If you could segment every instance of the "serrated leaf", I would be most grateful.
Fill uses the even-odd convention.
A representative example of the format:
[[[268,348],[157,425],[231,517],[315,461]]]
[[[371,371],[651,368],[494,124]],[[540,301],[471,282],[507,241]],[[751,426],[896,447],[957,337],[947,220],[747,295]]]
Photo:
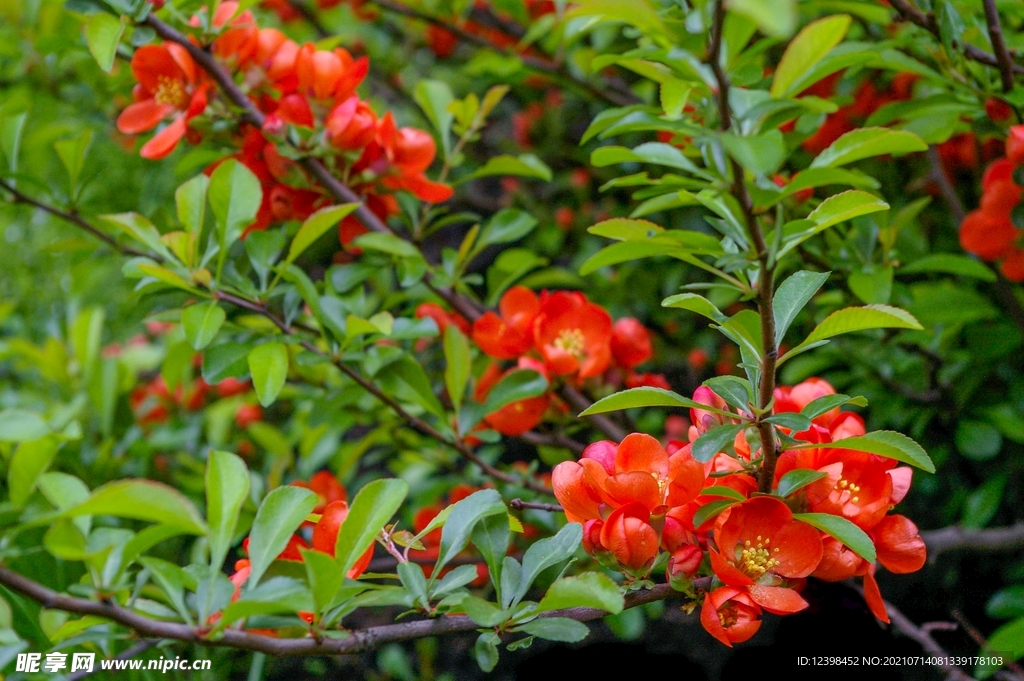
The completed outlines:
[[[834,442],[802,445],[790,448],[795,449],[822,448],[827,449],[845,449],[876,454],[909,464],[931,473],[935,472],[934,464],[923,448],[913,440],[905,435],[894,431],[874,431],[861,436],[842,439]]]
[[[347,574],[359,558],[373,543],[375,538],[390,520],[407,496],[409,487],[405,481],[397,478],[387,478],[372,481],[363,487],[352,502],[349,512],[337,536],[335,558],[342,574]]]
[[[175,526],[189,534],[202,535],[207,533],[206,524],[192,502],[179,491],[163,483],[142,479],[126,479],[107,483],[95,489],[87,500],[65,511],[64,515],[68,517],[87,515],[107,515]]]
[[[683,293],[667,297],[662,302],[662,306],[666,307],[690,310],[708,318],[717,323],[724,323],[728,318],[712,303],[702,296],[691,293]]]
[[[827,476],[827,472],[823,471],[808,469],[795,469],[789,471],[782,476],[777,487],[776,493],[780,496],[784,498],[789,496],[810,484]]]
[[[496,490],[485,489],[474,493],[455,504],[449,514],[443,528],[438,558],[431,579],[435,579],[445,564],[465,548],[469,541],[474,528],[481,519],[490,515],[507,514],[507,508]]]
[[[801,30],[788,45],[775,71],[770,91],[773,98],[782,98],[796,94],[793,87],[805,73],[813,69],[829,51],[843,40],[851,22],[851,16],[839,14],[826,17],[810,23]]]
[[[537,613],[576,607],[589,607],[601,609],[613,614],[622,612],[624,605],[624,599],[617,585],[605,575],[597,572],[587,572],[580,575],[560,578],[552,584],[538,606]]]
[[[293,262],[307,249],[329,230],[359,207],[360,203],[349,203],[322,208],[316,211],[305,220],[293,239],[284,263],[285,267]]]
[[[702,463],[708,462],[718,453],[734,441],[737,434],[743,429],[745,425],[731,425],[719,426],[711,429],[699,436],[692,445],[692,454],[694,459]]]
[[[736,416],[730,412],[707,406],[668,390],[650,387],[641,387],[618,392],[598,401],[579,414],[580,417],[632,408],[656,406],[699,409],[713,413],[730,416]]]
[[[526,633],[536,637],[554,641],[573,643],[583,640],[589,633],[589,629],[586,624],[566,617],[548,617],[546,618],[539,618],[517,628],[513,631]]]
[[[776,347],[782,342],[786,332],[798,314],[813,297],[827,279],[830,273],[819,273],[801,270],[793,274],[780,284],[775,294],[773,301],[775,322],[776,326],[775,337]]]
[[[856,129],[841,136],[815,158],[810,167],[815,168],[829,167],[833,168],[871,157],[885,155],[899,156],[908,153],[926,151],[928,146],[918,136],[911,132],[878,127],[870,127]]]
[[[229,452],[213,450],[208,457],[205,479],[207,506],[207,520],[210,529],[208,542],[211,556],[210,564],[216,570],[223,564],[231,544],[241,508],[249,493],[249,477],[246,465],[239,457]]]
[[[294,533],[300,526],[318,502],[319,497],[311,490],[291,485],[286,485],[272,490],[264,499],[256,513],[249,536],[249,543],[248,547],[251,571],[247,584],[249,589],[255,587],[267,569],[274,560],[285,548]]]
[[[280,342],[270,342],[255,347],[248,353],[248,363],[254,388],[261,405],[268,406],[273,403],[287,379],[288,367],[288,353],[284,344]]]

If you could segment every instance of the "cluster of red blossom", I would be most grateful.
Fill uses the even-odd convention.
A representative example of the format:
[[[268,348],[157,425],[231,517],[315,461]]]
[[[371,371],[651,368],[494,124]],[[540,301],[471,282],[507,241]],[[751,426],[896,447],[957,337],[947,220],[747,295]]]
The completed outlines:
[[[416,316],[433,318],[442,331],[453,323],[472,339],[485,354],[497,360],[516,360],[516,366],[506,370],[498,363],[492,363],[477,382],[477,400],[484,400],[492,387],[509,373],[518,369],[533,369],[550,381],[555,376],[574,383],[601,376],[604,383],[631,387],[650,386],[668,389],[670,385],[662,374],[636,373],[635,368],[650,359],[653,352],[648,330],[635,318],[622,318],[614,322],[605,308],[588,300],[583,293],[567,291],[543,292],[539,295],[522,286],[514,286],[504,293],[499,302],[498,313],[487,311],[470,326],[465,319],[434,304],[420,305]],[[484,418],[490,427],[505,435],[520,435],[536,427],[550,407],[559,408],[555,395],[550,391],[544,395],[511,403]]]
[[[1024,164],[1024,125],[1011,126],[1005,145],[1006,156],[995,161],[986,169],[982,181],[983,193],[979,208],[969,213],[961,225],[960,240],[964,249],[988,261],[1000,261],[1001,272],[1011,281],[1024,281],[1024,249],[1021,245],[1021,238],[1024,233],[1014,221],[1013,212],[1020,203],[1024,188],[1015,182],[1014,172]]]
[[[756,463],[742,430],[729,448],[702,464],[691,456],[692,441],[711,428],[737,420],[719,413],[693,409],[688,443],[671,439],[666,446],[647,434],[630,434],[618,445],[608,440],[589,445],[578,462],[560,463],[552,473],[553,489],[569,520],[583,524],[585,550],[634,579],[647,578],[661,550],[669,553],[666,579],[683,590],[699,572],[709,574],[713,584],[704,596],[701,621],[711,634],[726,645],[749,639],[759,629],[761,613],[790,614],[808,606],[800,593],[808,576],[834,582],[862,575],[866,600],[875,617],[889,621],[874,575],[876,568],[833,537],[798,519],[793,512],[828,513],[847,519],[868,534],[875,544],[878,562],[893,573],[908,573],[922,568],[927,552],[915,525],[904,516],[887,514],[908,493],[912,470],[889,458],[845,449],[813,448],[785,451],[778,459],[773,490],[783,475],[797,469],[820,472],[820,478],[785,497],[757,494]],[[810,429],[790,436],[807,443],[827,443],[865,433],[863,422],[856,414],[835,409],[815,418]],[[782,387],[775,390],[775,412],[798,412],[816,398],[836,392],[822,379],[810,379],[792,388]],[[693,395],[696,401],[718,411],[729,411],[724,400],[704,386]]]
[[[355,91],[370,69],[367,57],[355,58],[343,48],[319,49],[312,43],[300,45],[275,28],[259,28],[249,10],[238,13],[238,2],[230,1],[218,4],[209,23],[221,32],[208,48],[266,118],[261,130],[245,125],[233,143],[241,152],[235,156],[261,180],[264,199],[252,229],[264,229],[273,222],[307,218],[314,210],[331,201],[322,188],[312,181],[298,164],[280,155],[274,144],[290,126],[309,142],[308,150],[326,158],[333,171],[347,178],[347,185],[364,198],[368,207],[382,220],[399,209],[393,193],[402,189],[427,202],[441,202],[453,195],[450,186],[428,180],[424,173],[436,157],[436,144],[429,134],[413,127],[398,127],[389,111],[380,117]],[[181,45],[169,43],[141,46],[132,57],[131,68],[138,83],[133,92],[134,102],[120,114],[116,125],[125,134],[140,134],[169,121],[139,151],[144,158],[159,159],[169,154],[183,137],[195,143],[203,136],[199,128],[191,126],[195,118],[211,110],[209,101],[217,92],[213,82]],[[343,245],[367,230],[352,215],[344,220],[339,235]]]

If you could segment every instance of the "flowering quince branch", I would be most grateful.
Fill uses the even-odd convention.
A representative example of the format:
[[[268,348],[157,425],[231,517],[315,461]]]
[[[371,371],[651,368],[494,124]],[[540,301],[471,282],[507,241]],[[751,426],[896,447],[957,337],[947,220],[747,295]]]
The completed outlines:
[[[922,532],[921,536],[928,548],[930,561],[935,561],[940,554],[951,551],[995,552],[1020,550],[1024,545],[1024,522],[1006,527],[975,529],[953,526]]]

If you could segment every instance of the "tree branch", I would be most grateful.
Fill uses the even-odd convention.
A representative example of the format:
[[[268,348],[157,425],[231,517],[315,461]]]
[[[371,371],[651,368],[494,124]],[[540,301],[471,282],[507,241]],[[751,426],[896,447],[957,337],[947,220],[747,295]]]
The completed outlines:
[[[599,87],[574,75],[556,62],[526,54],[514,49],[501,49],[483,38],[467,31],[461,27],[428,13],[420,11],[394,0],[369,0],[374,4],[390,12],[425,22],[443,29],[455,35],[463,41],[505,55],[514,57],[531,69],[557,77],[597,98],[602,99],[617,106],[625,106],[642,101],[630,90],[607,89]],[[503,26],[502,31],[507,32]]]
[[[986,19],[990,39],[1000,71],[1001,82],[1004,92],[1010,92],[1014,87],[1013,63],[1007,49],[1003,35],[997,8],[994,0],[983,0]]]
[[[890,0],[890,4],[899,13],[902,18],[923,28],[937,38],[941,39],[941,33],[937,22],[933,14],[926,14],[913,5],[909,0]],[[993,67],[1003,69],[999,58],[971,44],[961,43],[965,56],[974,61]],[[1009,67],[1013,74],[1024,73],[1024,67],[1010,62]]]
[[[759,222],[753,211],[753,204],[746,186],[743,167],[734,159],[729,157],[732,174],[732,192],[741,207],[747,231],[753,245],[759,265],[758,282],[758,312],[760,317],[762,338],[761,374],[758,389],[758,408],[766,409],[774,397],[776,367],[778,352],[775,341],[774,297],[774,266],[770,263],[769,251]],[[730,80],[721,65],[722,36],[725,17],[725,8],[722,0],[716,0],[710,38],[709,61],[718,85],[717,97],[722,130],[727,132],[731,127],[731,111],[729,100]],[[766,493],[771,491],[778,454],[773,426],[764,420],[764,414],[758,414],[756,422],[761,438],[762,465],[759,475],[759,492]]]
[[[919,644],[926,653],[937,658],[948,658],[949,654],[932,638],[930,631],[918,626],[908,618],[898,609],[887,601],[885,605],[891,622],[899,631]],[[972,681],[972,677],[955,665],[944,663],[940,665],[946,674],[946,678],[955,681]]]
[[[0,187],[12,195],[13,199],[12,203],[23,203],[65,220],[84,230],[107,244],[120,253],[134,257],[140,256],[149,258],[162,263],[162,259],[157,256],[142,252],[119,243],[112,237],[92,225],[75,213],[64,211],[42,203],[24,194],[6,181],[0,180]]]
[[[929,561],[934,562],[940,554],[948,551],[961,550],[976,552],[989,552],[1012,551],[1024,548],[1024,522],[1006,527],[982,529],[969,529],[956,526],[952,526],[936,530],[926,531],[920,533],[928,548]]]
[[[509,506],[515,510],[532,509],[553,512],[565,512],[561,505],[556,504],[540,503],[526,502],[521,499],[517,498],[509,501]]]
[[[77,614],[98,616],[127,627],[143,637],[176,640],[212,647],[225,647],[255,651],[277,656],[302,656],[356,654],[384,644],[450,633],[474,631],[482,628],[466,616],[456,615],[351,630],[346,638],[276,638],[228,628],[217,639],[205,638],[204,632],[180,623],[153,620],[114,603],[90,600],[63,595],[0,565],[0,584],[29,598],[48,608]],[[680,595],[667,584],[660,584],[648,589],[625,594],[625,607],[630,608]],[[542,613],[538,617],[566,617],[582,622],[590,622],[605,617],[608,613],[601,609],[578,607]],[[709,579],[696,580],[700,588],[707,588]]]

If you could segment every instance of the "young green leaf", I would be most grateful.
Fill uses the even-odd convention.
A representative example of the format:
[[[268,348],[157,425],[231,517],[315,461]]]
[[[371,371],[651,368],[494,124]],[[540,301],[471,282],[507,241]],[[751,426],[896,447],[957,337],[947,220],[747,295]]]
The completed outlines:
[[[909,153],[927,150],[927,145],[917,135],[908,131],[877,127],[856,129],[841,136],[815,158],[810,168],[833,168],[871,157],[885,155],[898,156]]]
[[[340,221],[360,206],[358,202],[325,207],[316,211],[305,220],[293,239],[284,262],[286,266],[291,263],[323,235]]]
[[[580,575],[560,578],[552,584],[538,606],[537,613],[576,607],[589,607],[602,609],[615,615],[623,611],[624,599],[617,585],[605,575],[597,572],[585,572]]]
[[[856,331],[883,328],[896,328],[920,330],[923,328],[911,314],[901,309],[885,305],[867,305],[869,306],[845,308],[831,314],[816,327],[801,345]]]
[[[445,564],[465,548],[477,523],[485,517],[501,513],[503,520],[507,509],[497,490],[484,489],[472,494],[454,505],[443,527],[439,553],[431,579],[435,579]]]
[[[789,471],[780,478],[776,492],[779,496],[784,498],[789,496],[810,484],[827,476],[827,472],[809,469],[795,469]]]
[[[176,208],[178,220],[189,234],[194,234],[198,237],[201,233],[205,219],[206,197],[209,184],[209,177],[204,174],[199,174],[178,187],[175,193]]]
[[[386,478],[372,481],[363,487],[353,501],[348,514],[338,534],[336,545],[335,559],[342,574],[347,574],[359,558],[371,545],[377,536],[401,505],[408,493],[408,484],[403,480],[395,478]]]
[[[206,524],[192,502],[179,491],[163,483],[142,479],[126,479],[107,483],[95,489],[87,500],[65,511],[64,515],[71,517],[86,515],[107,515],[175,526],[188,534],[203,535],[207,533]]]
[[[565,526],[555,535],[535,542],[527,550],[523,557],[521,578],[518,587],[512,595],[510,604],[514,605],[521,600],[540,573],[547,568],[570,559],[580,545],[582,538],[582,525],[575,523],[570,523]],[[505,594],[505,598],[509,598],[509,594]]]
[[[470,373],[470,357],[469,344],[466,338],[455,325],[451,323],[446,330],[443,343],[446,363],[445,374],[445,383],[450,398],[456,410],[460,409]]]
[[[241,508],[249,494],[249,477],[246,465],[239,457],[229,452],[214,450],[210,452],[207,464],[205,480],[207,503],[207,521],[209,525],[209,535],[210,565],[217,570],[224,562],[233,538]]]
[[[552,177],[552,170],[534,154],[522,154],[517,157],[509,155],[501,155],[489,158],[483,166],[461,180],[463,182],[483,177],[499,175],[503,176],[510,175],[534,178],[546,181],[550,181]]]
[[[10,503],[16,508],[23,507],[35,489],[40,477],[50,465],[62,442],[56,436],[48,435],[41,438],[23,442],[15,449],[10,461],[7,475]]]
[[[662,302],[662,306],[666,307],[690,310],[699,314],[717,323],[723,323],[729,319],[712,303],[702,296],[691,293],[682,293],[667,297]]]
[[[271,342],[254,347],[248,354],[248,363],[253,383],[258,399],[263,406],[268,406],[273,403],[286,381],[288,370],[288,353],[284,344],[279,342]]]
[[[262,202],[262,189],[258,179],[244,164],[230,158],[217,166],[210,178],[208,189],[208,198],[216,223],[217,242],[220,248],[218,257],[223,261],[227,254],[227,250],[241,235],[244,229],[253,221]]]
[[[89,50],[103,71],[109,73],[112,69],[118,45],[124,30],[124,23],[119,19],[105,12],[99,12],[91,16],[85,24],[85,36]]]
[[[251,571],[247,584],[249,590],[256,586],[266,570],[274,560],[285,548],[292,536],[316,505],[319,497],[308,489],[290,485],[286,485],[272,490],[264,499],[256,513],[249,536],[248,550],[250,559]]]
[[[782,341],[786,332],[798,314],[811,299],[824,283],[831,272],[819,273],[801,270],[793,274],[780,284],[774,296],[774,315],[776,327],[775,340],[777,347]]]
[[[513,631],[526,633],[536,637],[554,641],[574,643],[583,640],[589,633],[589,629],[586,624],[567,617],[547,617],[536,619],[514,629]]]
[[[189,306],[182,311],[182,326],[187,340],[194,349],[201,350],[212,342],[226,318],[226,312],[214,301],[209,301]]]
[[[668,390],[650,387],[641,387],[621,391],[597,401],[578,415],[585,416],[633,408],[658,406],[684,408],[688,409],[695,408],[722,415],[736,416],[731,412],[707,406]]]
[[[934,464],[923,448],[913,440],[905,435],[894,431],[874,431],[861,436],[847,438],[828,443],[810,444],[793,447],[791,449],[821,448],[826,449],[845,449],[876,454],[909,464],[931,473],[935,472]]]
[[[718,453],[722,451],[725,447],[733,442],[737,434],[743,429],[744,424],[719,426],[711,429],[699,436],[692,446],[692,454],[694,459],[703,463],[709,461]]]
[[[829,51],[843,40],[852,20],[849,15],[839,14],[826,17],[810,23],[801,30],[788,45],[775,71],[770,91],[773,98],[785,98],[797,94],[793,89],[793,85],[807,72],[813,69]]]
[[[798,513],[793,516],[796,520],[804,522],[826,533],[841,542],[869,563],[874,563],[876,559],[875,547],[870,537],[861,529],[845,518],[827,513]]]

